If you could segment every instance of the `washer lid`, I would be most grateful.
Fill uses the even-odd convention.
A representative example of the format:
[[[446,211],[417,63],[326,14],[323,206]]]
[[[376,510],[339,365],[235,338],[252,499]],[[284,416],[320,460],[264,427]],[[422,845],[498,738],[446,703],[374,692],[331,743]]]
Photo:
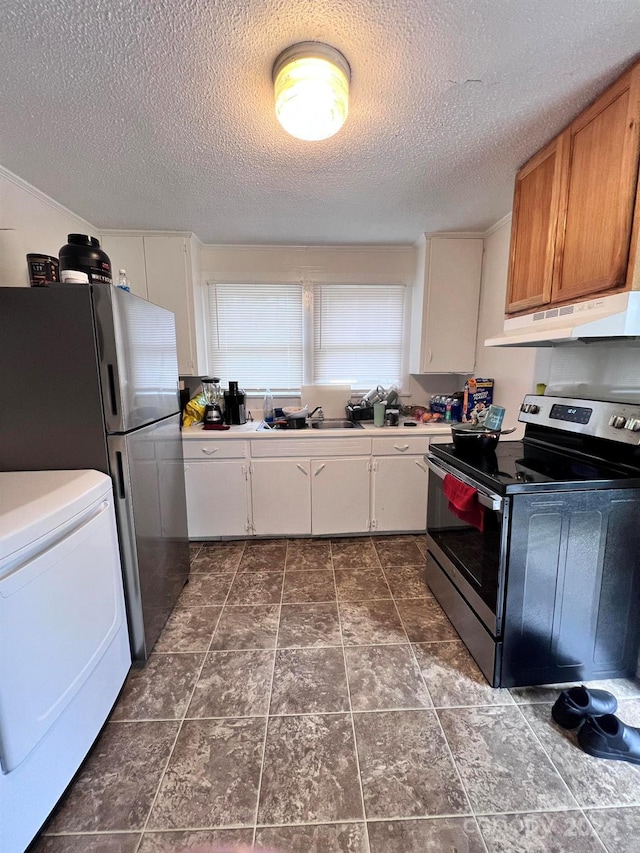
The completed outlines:
[[[10,555],[31,544],[66,522],[101,497],[112,494],[111,478],[102,473],[91,470],[76,470],[72,471],[36,471],[0,472],[0,564]]]

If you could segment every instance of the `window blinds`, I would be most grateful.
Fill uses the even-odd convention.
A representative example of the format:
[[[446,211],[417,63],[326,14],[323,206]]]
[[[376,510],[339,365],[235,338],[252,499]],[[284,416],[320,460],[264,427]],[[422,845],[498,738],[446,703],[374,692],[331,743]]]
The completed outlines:
[[[208,285],[209,317],[209,361],[211,374],[220,378],[224,386],[231,380],[239,382],[240,387],[249,390],[299,391],[302,383],[303,348],[302,284],[221,284]]]
[[[405,312],[405,287],[400,285],[344,285],[318,284],[313,286],[313,383],[318,384],[340,381],[348,382],[355,388],[367,388],[379,383],[386,385],[393,383],[401,385],[403,374],[403,347]]]

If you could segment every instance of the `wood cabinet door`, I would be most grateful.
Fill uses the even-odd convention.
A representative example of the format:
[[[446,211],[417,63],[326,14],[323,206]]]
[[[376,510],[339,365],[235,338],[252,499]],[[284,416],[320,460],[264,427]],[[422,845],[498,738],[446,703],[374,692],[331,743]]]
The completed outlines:
[[[558,222],[556,265],[552,298],[554,302],[561,302],[625,286],[638,175],[639,124],[640,112],[640,65],[625,74],[573,122],[567,130],[567,155],[564,161],[561,182],[561,209],[563,213]]]
[[[254,459],[251,463],[251,486],[253,517],[253,531],[257,536],[307,535],[311,534],[311,508],[310,459]]]
[[[190,539],[217,537],[245,536],[250,532],[249,525],[248,493],[245,462],[240,460],[230,461],[217,461],[190,461],[185,464],[185,478],[188,533]]]
[[[510,313],[545,305],[551,300],[556,236],[559,211],[561,178],[566,138],[564,133],[547,145],[520,169],[516,176],[514,194],[506,312]]]
[[[423,456],[409,456],[407,457],[379,457],[374,460],[373,487],[372,497],[374,532],[406,532],[426,530],[428,470]]]
[[[312,535],[344,534],[368,532],[370,521],[370,487],[369,456],[360,458],[320,459],[311,461],[312,509]]]

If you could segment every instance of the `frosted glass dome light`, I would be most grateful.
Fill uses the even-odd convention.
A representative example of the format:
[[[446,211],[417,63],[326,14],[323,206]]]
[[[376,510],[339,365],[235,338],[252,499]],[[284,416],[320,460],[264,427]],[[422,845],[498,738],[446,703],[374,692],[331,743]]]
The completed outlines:
[[[322,43],[304,42],[289,47],[279,55],[274,64],[273,71],[276,116],[284,129],[291,135],[302,140],[317,141],[331,137],[341,128],[347,118],[350,76],[350,68],[346,59],[338,50]]]

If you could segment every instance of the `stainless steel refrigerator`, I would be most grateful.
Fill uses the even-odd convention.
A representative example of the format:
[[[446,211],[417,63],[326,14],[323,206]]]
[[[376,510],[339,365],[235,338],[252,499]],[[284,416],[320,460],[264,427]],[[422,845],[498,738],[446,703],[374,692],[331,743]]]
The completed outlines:
[[[71,469],[95,469],[109,474],[113,480],[132,654],[136,661],[146,660],[188,576],[189,564],[174,314],[134,295],[108,285],[56,285],[48,288],[0,287],[0,471]]]

